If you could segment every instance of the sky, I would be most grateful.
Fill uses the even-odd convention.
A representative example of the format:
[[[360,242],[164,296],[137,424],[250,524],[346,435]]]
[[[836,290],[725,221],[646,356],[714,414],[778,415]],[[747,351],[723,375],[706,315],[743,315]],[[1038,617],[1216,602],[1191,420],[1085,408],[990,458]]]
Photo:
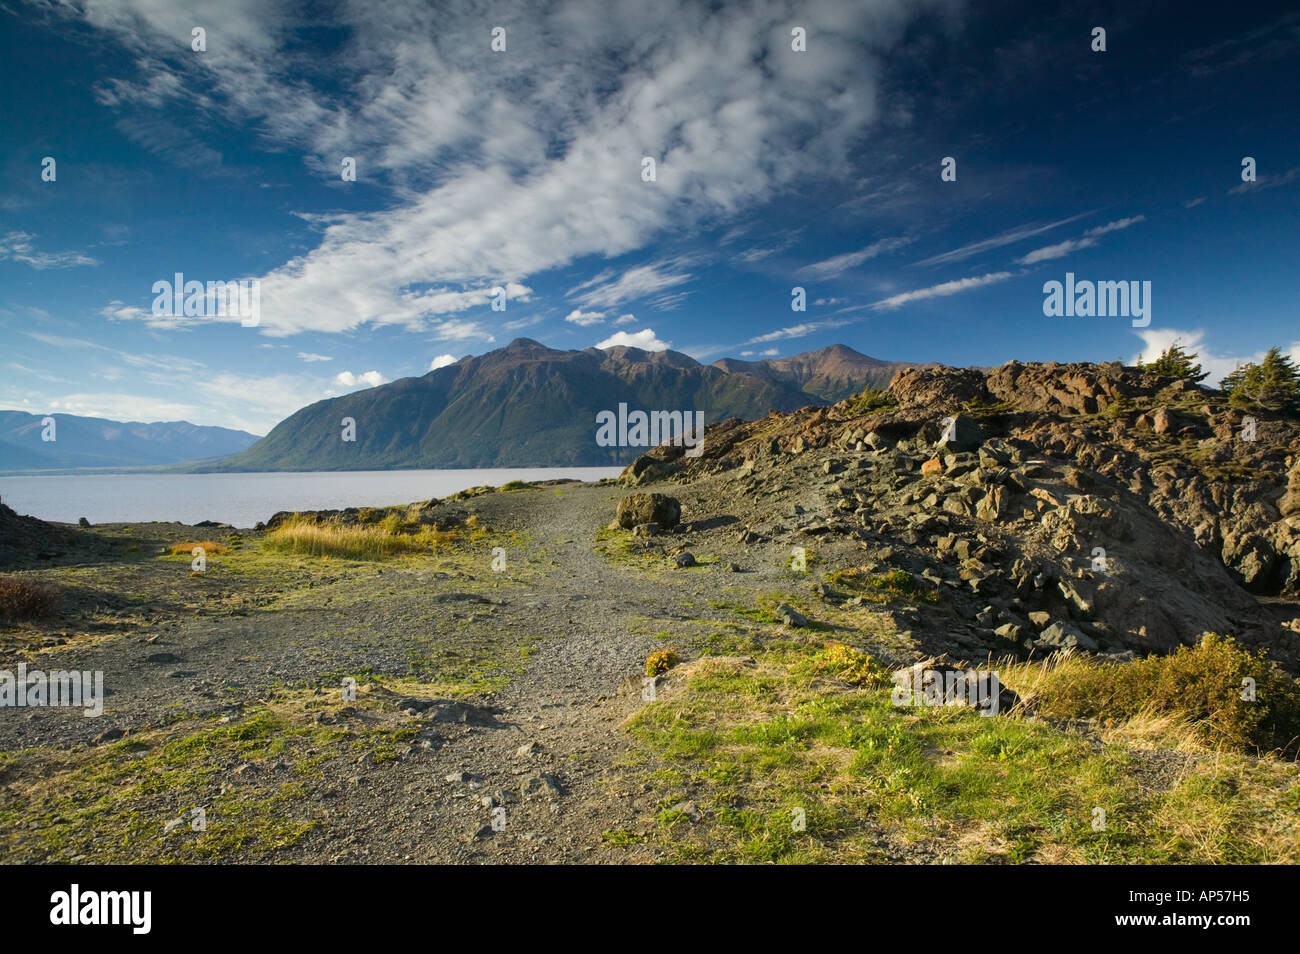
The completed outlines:
[[[1300,13],[1293,4],[1107,3],[795,0],[715,4],[634,0],[427,3],[402,0],[302,4],[267,0],[0,0],[0,408],[137,420],[185,420],[264,433],[301,405],[434,369],[527,336],[553,348],[669,347],[700,359],[782,357],[839,343],[880,359],[989,366],[1009,361],[1149,360],[1175,339],[1198,352],[1212,379],[1275,345],[1300,355]],[[1150,289],[1148,317],[1045,315],[1046,284],[1084,281],[1133,282]],[[197,300],[199,314],[167,314],[156,282],[249,282],[243,312]]]

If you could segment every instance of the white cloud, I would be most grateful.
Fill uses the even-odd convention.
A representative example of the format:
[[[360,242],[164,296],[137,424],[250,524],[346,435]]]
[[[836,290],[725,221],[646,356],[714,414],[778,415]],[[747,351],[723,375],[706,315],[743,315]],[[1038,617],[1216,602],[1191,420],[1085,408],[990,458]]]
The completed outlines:
[[[1072,239],[1033,250],[1015,262],[1021,265],[1030,265],[1040,262],[1064,257],[1076,251],[1097,245],[1097,241],[1093,238],[1086,237],[1079,239]]]
[[[456,364],[459,359],[450,354],[443,354],[434,358],[431,362],[429,370],[430,371]]]
[[[514,320],[505,322],[502,327],[508,331],[515,331],[535,325],[545,320],[545,315],[533,315],[523,319]]]
[[[37,270],[83,266],[95,266],[100,264],[99,260],[78,252],[60,252],[50,253],[37,251],[33,245],[33,234],[18,231],[12,231],[0,237],[0,262],[9,259],[26,264]]]
[[[365,185],[390,193],[379,211],[302,216],[320,232],[317,245],[261,277],[261,334],[279,336],[308,331],[345,332],[367,324],[425,329],[440,317],[482,307],[489,289],[594,256],[611,259],[644,248],[670,230],[675,235],[738,216],[795,182],[843,176],[878,112],[877,93],[884,55],[927,8],[956,6],[944,0],[922,5],[886,0],[857,4],[784,0],[760,5],[646,4],[639,0],[611,0],[598,6],[573,0],[540,7],[506,57],[470,55],[483,46],[483,16],[453,15],[426,3],[357,4],[346,7],[347,42],[328,55],[299,43],[300,20],[286,8],[253,0],[235,0],[209,24],[207,53],[162,58],[197,22],[191,5],[148,0],[49,5],[52,12],[82,21],[123,47],[135,66],[131,78],[107,78],[94,92],[146,145],[157,142],[146,122],[154,111],[182,100],[256,136],[273,148],[303,151],[309,170],[332,188],[352,189],[338,177],[338,156],[355,155]],[[688,273],[643,265],[574,299],[585,309],[611,308],[637,297],[660,295],[656,308],[678,305]],[[795,18],[817,42],[816,54],[788,53],[790,24]],[[191,150],[162,156],[171,161],[217,163],[214,145],[195,142]],[[657,182],[641,181],[639,160],[648,153],[658,160]],[[348,96],[339,96],[332,76],[348,75]],[[770,146],[798,139],[797,151]]]
[[[1138,215],[1117,220],[1086,230],[1084,235],[1090,237],[1098,236],[1112,232],[1122,230],[1145,221],[1145,215]]]
[[[802,337],[821,331],[836,329],[852,323],[854,319],[829,319],[821,321],[806,322],[776,330],[747,340],[744,344],[758,344],[787,339]]]
[[[304,352],[298,352],[298,358],[308,363],[328,361],[333,359],[329,356]]]
[[[1279,175],[1259,175],[1254,182],[1243,182],[1228,190],[1228,194],[1238,195],[1250,192],[1274,188],[1289,184],[1300,179],[1300,167],[1294,167]]]
[[[616,326],[625,324],[634,323],[636,319],[635,315],[631,313],[626,313],[619,316],[614,322]]]
[[[378,372],[373,370],[356,375],[349,371],[340,372],[334,379],[335,383],[348,388],[357,387],[373,387],[385,383],[385,378]]]
[[[576,297],[579,302],[590,307],[615,307],[625,302],[658,294],[689,281],[692,276],[662,263],[637,266],[626,270],[615,281],[605,281],[599,277],[584,283],[570,290],[568,297],[583,289],[587,289]]]
[[[964,260],[986,251],[1018,242],[1060,227],[1093,213],[1087,212],[1042,225],[1028,225],[1009,230],[989,238],[915,263],[917,265],[944,264]]]
[[[1031,265],[1039,262],[1061,258],[1080,250],[1098,245],[1097,237],[1108,233],[1125,229],[1146,220],[1144,214],[1114,221],[1086,230],[1080,238],[1067,240],[1031,251],[1015,262],[1021,265]]]
[[[873,307],[877,309],[895,308],[909,302],[956,294],[968,290],[1000,282],[1012,277],[1012,273],[1005,271],[945,282],[924,288],[898,294],[874,303]]]
[[[604,318],[604,312],[595,311],[585,312],[579,309],[575,309],[565,316],[565,321],[585,327],[603,322]]]
[[[599,349],[606,349],[618,346],[625,346],[638,348],[649,351],[661,351],[670,349],[671,344],[658,339],[653,329],[647,328],[639,332],[633,333],[619,331],[594,346]]]
[[[879,240],[857,251],[840,255],[811,264],[800,270],[802,274],[814,279],[825,279],[835,277],[860,265],[864,262],[910,244],[913,240],[906,237],[893,237]]]

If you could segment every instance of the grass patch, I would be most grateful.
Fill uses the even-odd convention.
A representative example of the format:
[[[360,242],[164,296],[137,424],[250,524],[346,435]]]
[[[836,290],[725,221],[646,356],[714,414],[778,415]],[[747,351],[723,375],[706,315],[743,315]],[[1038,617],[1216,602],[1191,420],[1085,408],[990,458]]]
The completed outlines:
[[[760,624],[747,621],[698,637],[700,657],[673,670],[658,696],[627,724],[636,744],[629,761],[655,789],[659,807],[646,825],[666,861],[723,863],[896,862],[1025,863],[1295,863],[1300,861],[1300,768],[1294,762],[1207,747],[1198,734],[1176,749],[1150,736],[1150,711],[1118,702],[1140,692],[1120,666],[1094,664],[1095,674],[1064,666],[1042,675],[1010,662],[996,667],[1005,683],[1043,706],[1068,697],[1064,686],[1078,673],[1091,681],[1087,698],[1117,699],[1109,721],[1070,726],[1021,712],[985,717],[962,707],[903,707],[892,704],[887,670],[872,658],[871,646],[810,640],[771,641],[758,638]],[[1199,675],[1231,663],[1225,686],[1242,671],[1256,671],[1260,692],[1279,693],[1278,685],[1259,678],[1261,665],[1215,643],[1190,658],[1171,657],[1153,691],[1154,668],[1139,681],[1170,706]],[[673,805],[694,800],[703,816],[695,823]],[[1094,830],[1095,809],[1105,812],[1105,828]],[[739,649],[746,655],[710,656],[705,653]],[[676,638],[696,650],[690,637]]]
[[[205,556],[226,554],[229,548],[224,544],[206,539],[205,541],[177,543],[170,546],[168,552],[172,555],[191,556],[194,548],[203,548]]]
[[[847,589],[858,595],[875,602],[888,602],[894,600],[901,600],[932,605],[938,604],[939,597],[937,592],[920,584],[910,572],[900,569],[895,569],[883,575],[872,576],[863,568],[853,567],[831,573],[825,578],[827,583]]]
[[[363,560],[383,559],[404,554],[428,553],[462,539],[461,531],[423,527],[407,533],[400,515],[391,514],[375,524],[346,525],[336,522],[316,522],[308,518],[292,517],[266,535],[262,545],[267,550],[318,557],[329,556]]]

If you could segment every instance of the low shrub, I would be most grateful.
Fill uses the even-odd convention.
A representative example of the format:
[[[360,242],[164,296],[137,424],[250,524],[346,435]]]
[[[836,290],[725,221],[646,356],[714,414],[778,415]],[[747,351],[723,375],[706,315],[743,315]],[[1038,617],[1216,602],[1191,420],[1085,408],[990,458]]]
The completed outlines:
[[[645,670],[647,677],[653,677],[662,675],[681,663],[681,658],[675,650],[668,648],[651,653],[646,659]]]
[[[1292,757],[1300,753],[1300,683],[1262,658],[1249,652],[1230,638],[1208,633],[1196,647],[1183,647],[1168,656],[1152,656],[1129,663],[1100,662],[1072,654],[1051,657],[1041,664],[1023,664],[1005,669],[1002,677],[1041,715],[1057,718],[1088,718],[1122,720],[1161,719],[1180,726],[1198,744],[1244,752],[1279,751]]]
[[[9,624],[51,616],[58,604],[58,593],[50,586],[28,578],[16,576],[0,576],[0,618]]]

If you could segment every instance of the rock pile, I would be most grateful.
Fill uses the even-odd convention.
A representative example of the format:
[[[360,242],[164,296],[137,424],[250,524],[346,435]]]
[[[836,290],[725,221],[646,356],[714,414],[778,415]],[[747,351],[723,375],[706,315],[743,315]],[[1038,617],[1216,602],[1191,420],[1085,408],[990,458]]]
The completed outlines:
[[[770,518],[745,527],[739,538],[750,544],[797,535],[857,540],[867,566],[902,568],[937,591],[952,614],[953,639],[970,649],[1032,651],[1068,647],[1119,654],[1169,651],[1213,630],[1271,649],[1273,658],[1300,661],[1300,642],[1254,594],[1300,597],[1300,425],[1259,414],[1251,441],[1241,413],[1216,392],[1116,364],[1011,364],[990,370],[917,367],[898,372],[885,395],[864,413],[856,399],[745,424],[731,421],[709,428],[700,460],[673,460],[657,479],[688,483],[712,476],[727,479],[735,496],[770,502]],[[669,459],[655,452],[630,469],[649,475]],[[790,507],[794,496],[813,487],[821,502]]]

